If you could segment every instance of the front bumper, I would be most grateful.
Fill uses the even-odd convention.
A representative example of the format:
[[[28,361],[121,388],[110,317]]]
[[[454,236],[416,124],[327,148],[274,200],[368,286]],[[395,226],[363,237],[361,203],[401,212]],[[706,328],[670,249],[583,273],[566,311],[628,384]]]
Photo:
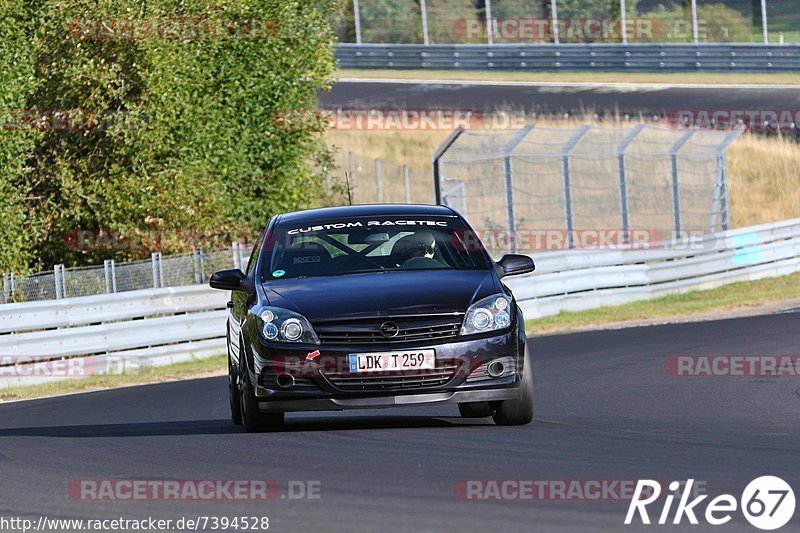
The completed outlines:
[[[263,412],[285,412],[339,410],[368,408],[372,409],[381,408],[417,406],[472,402],[495,401],[514,399],[517,395],[517,387],[510,388],[478,390],[458,390],[438,393],[406,394],[391,396],[380,396],[349,398],[328,398],[289,400],[272,400],[259,403],[259,410]]]
[[[261,339],[251,347],[253,356],[252,375],[256,397],[261,411],[306,411],[388,407],[506,400],[515,398],[521,377],[524,349],[524,334],[518,331],[518,322],[508,331],[499,335],[463,340],[456,338],[443,342],[427,344],[387,344],[320,346],[290,346],[267,342]],[[441,368],[454,369],[445,378],[419,383],[418,376],[395,373],[387,379],[376,377],[356,390],[352,387],[344,387],[335,378],[336,371],[347,366],[348,354],[424,350],[435,350],[437,370]],[[499,360],[505,361],[509,370],[495,379],[486,375],[487,364]],[[278,376],[292,374],[293,385],[287,388],[279,386]],[[403,377],[409,377],[409,383],[404,383]]]

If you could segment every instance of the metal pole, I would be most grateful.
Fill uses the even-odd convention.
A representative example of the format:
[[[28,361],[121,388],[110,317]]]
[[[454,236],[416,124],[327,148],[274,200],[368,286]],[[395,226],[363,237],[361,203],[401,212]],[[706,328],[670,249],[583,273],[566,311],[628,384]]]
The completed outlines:
[[[404,184],[405,192],[405,200],[407,204],[411,203],[410,177],[410,170],[407,165],[403,165]]]
[[[768,18],[766,0],[761,0],[762,27],[763,34],[764,44],[769,44]]]
[[[551,0],[551,31],[553,36],[554,42],[556,45],[560,44],[560,32],[558,22],[558,15],[557,0]]]
[[[574,248],[574,221],[571,191],[571,178],[570,153],[590,130],[592,127],[587,125],[580,128],[576,134],[567,142],[562,152],[562,165],[563,187],[566,226],[567,234],[567,244],[569,249]]]
[[[112,288],[112,292],[115,293],[117,292],[117,284],[115,266],[115,262],[112,258],[110,265],[111,273]]]
[[[348,192],[348,196],[353,198],[355,202],[356,190],[356,165],[355,156],[353,152],[348,152],[349,163],[350,171],[349,182],[345,185],[350,189]]]
[[[106,289],[106,293],[108,294],[112,293],[111,267],[110,264],[112,260],[108,259],[104,261],[104,273]]]
[[[359,0],[353,0],[354,16],[355,27],[356,37],[356,44],[362,44],[362,40],[361,27],[360,17]]]
[[[427,15],[426,0],[420,0],[420,5],[422,25],[423,37],[423,45],[430,45],[429,38],[428,22]]]
[[[508,228],[510,235],[510,252],[515,253],[517,249],[516,238],[516,224],[514,198],[512,164],[511,158],[514,150],[524,139],[534,127],[529,125],[520,130],[504,148],[504,158],[503,162],[504,174],[504,185],[506,196],[506,205],[508,221]]]
[[[438,205],[442,205],[441,185],[441,178],[440,159],[464,132],[466,130],[460,125],[456,130],[454,130],[432,156],[432,172],[434,184],[434,202]]]
[[[626,0],[620,0],[620,7],[621,11],[620,16],[621,21],[621,25],[622,45],[628,45],[627,29]]]
[[[627,244],[629,241],[629,224],[628,201],[628,194],[627,179],[625,165],[625,152],[630,144],[631,144],[645,126],[641,124],[635,127],[626,137],[618,147],[618,163],[621,215],[623,242]]]
[[[153,288],[155,289],[159,288],[158,271],[158,252],[151,252],[151,264],[152,270]]]
[[[375,174],[377,190],[377,203],[383,203],[382,175],[382,163],[380,159],[375,159]]]
[[[9,275],[10,293],[10,298],[13,298],[14,294],[16,290],[15,285],[15,276],[13,272],[12,271]]]
[[[719,172],[721,206],[722,224],[722,230],[727,232],[730,228],[729,191],[727,185],[727,171],[726,158],[724,154],[719,154],[717,161]]]
[[[63,265],[54,265],[54,277],[55,293],[56,299],[64,299],[65,297],[64,283],[63,272]]]
[[[8,281],[8,275],[4,273],[3,278],[3,303],[8,303],[10,300],[10,287]]]
[[[487,40],[489,45],[492,45],[494,40],[493,32],[492,17],[491,4],[491,0],[485,0],[485,14],[487,29]]]
[[[678,156],[679,152],[682,148],[690,139],[696,131],[692,130],[683,134],[670,150],[672,188],[674,224],[675,232],[674,240],[680,239],[682,229],[681,224],[680,193],[678,163]]]
[[[231,245],[231,250],[233,266],[234,269],[241,269],[241,263],[239,253],[239,244],[237,241],[233,241]]]
[[[698,20],[697,7],[696,0],[691,1],[692,20],[693,34],[693,38],[694,44],[699,44],[699,35]]]

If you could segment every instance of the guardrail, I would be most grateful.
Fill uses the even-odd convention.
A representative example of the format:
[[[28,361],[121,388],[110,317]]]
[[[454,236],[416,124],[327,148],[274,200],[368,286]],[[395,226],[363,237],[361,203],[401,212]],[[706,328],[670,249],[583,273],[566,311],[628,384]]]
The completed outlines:
[[[565,311],[576,311],[643,300],[674,293],[713,288],[730,283],[800,272],[800,218],[782,222],[727,231],[682,243],[675,243],[664,249],[550,252],[533,255],[537,265],[537,271],[530,275],[509,279],[508,283],[527,318],[537,318]]]
[[[515,44],[470,45],[356,44],[342,43],[336,47],[336,56],[341,69],[419,69],[444,70],[578,71],[679,72],[699,71],[704,72],[790,72],[800,69],[800,44],[775,45],[735,44],[535,44],[523,45]]]
[[[18,385],[27,385],[122,371],[144,366],[157,366],[225,352],[226,294],[203,285],[141,290],[122,293],[0,305],[0,388]]]
[[[224,352],[227,293],[195,285],[55,300],[0,305],[0,388],[108,373],[149,365],[155,366]],[[509,279],[508,283],[528,319],[556,314],[562,310],[573,311],[623,303],[692,290],[712,288],[728,283],[800,272],[800,219],[728,231],[658,249],[578,250],[533,254],[538,270],[530,275]],[[48,364],[61,364],[62,373],[55,373]],[[63,369],[73,363],[75,374]]]

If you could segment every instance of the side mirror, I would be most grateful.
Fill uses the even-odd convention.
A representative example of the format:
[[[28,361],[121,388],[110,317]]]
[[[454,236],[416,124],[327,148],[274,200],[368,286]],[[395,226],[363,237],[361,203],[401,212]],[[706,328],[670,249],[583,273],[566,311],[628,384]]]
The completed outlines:
[[[535,269],[535,265],[533,259],[526,255],[512,254],[507,254],[502,257],[498,263],[502,268],[503,272],[503,276],[523,274],[533,272]]]
[[[211,288],[226,290],[240,290],[246,277],[244,273],[239,269],[229,269],[216,272],[212,276],[209,284]]]

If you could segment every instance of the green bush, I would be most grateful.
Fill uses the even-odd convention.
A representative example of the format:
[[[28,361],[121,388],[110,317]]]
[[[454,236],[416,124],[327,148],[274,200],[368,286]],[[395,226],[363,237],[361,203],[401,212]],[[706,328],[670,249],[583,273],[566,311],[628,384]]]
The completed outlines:
[[[90,264],[112,256],[122,260],[142,255],[142,250],[90,253],[71,251],[64,242],[74,230],[108,228],[128,235],[145,232],[185,233],[187,229],[218,232],[220,228],[248,230],[264,224],[273,213],[314,205],[321,195],[330,158],[324,146],[320,124],[314,120],[294,121],[287,126],[286,116],[313,116],[317,91],[329,87],[334,69],[333,36],[328,20],[332,7],[331,1],[267,0],[262,2],[197,0],[190,3],[162,0],[145,3],[129,0],[101,4],[91,0],[15,0],[13,18],[5,17],[1,31],[17,40],[2,38],[0,81],[19,80],[0,84],[5,108],[85,111],[86,115],[79,129],[12,132],[0,139],[0,164],[5,178],[26,200],[4,195],[5,200],[28,215],[18,236],[27,244],[20,260],[33,268],[50,267],[53,263]],[[113,19],[125,19],[141,26],[156,20],[164,28],[180,17],[210,23],[224,39],[187,39],[188,33],[140,38],[98,38],[93,21],[106,20],[118,36],[121,28]],[[265,30],[234,39],[227,31],[253,29],[247,21],[270,21]],[[0,244],[0,271],[19,267],[2,254],[15,244],[3,235]],[[185,249],[192,244],[178,239],[164,243],[166,253]]]

